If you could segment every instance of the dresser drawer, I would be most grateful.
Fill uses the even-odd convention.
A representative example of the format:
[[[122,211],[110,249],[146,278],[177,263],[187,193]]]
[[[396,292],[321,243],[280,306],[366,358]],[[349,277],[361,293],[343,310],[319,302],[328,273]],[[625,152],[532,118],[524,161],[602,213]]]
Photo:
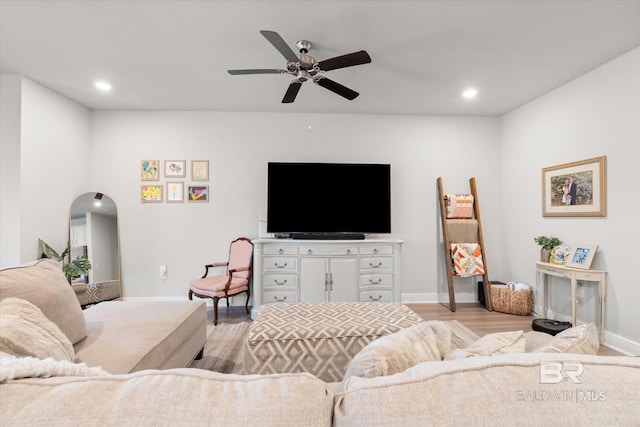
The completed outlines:
[[[297,291],[291,290],[266,290],[262,292],[263,299],[262,303],[266,304],[269,303],[294,303],[298,302],[297,297]]]
[[[297,257],[270,257],[263,257],[263,271],[278,271],[297,272]]]
[[[360,247],[360,255],[393,255],[393,245],[364,245]]]
[[[361,291],[359,301],[362,302],[393,302],[393,292],[390,290],[367,290],[365,291]]]
[[[353,255],[355,256],[358,252],[357,246],[343,245],[299,245],[299,252],[301,256],[307,255],[308,256],[312,256],[316,255],[321,256],[338,256],[345,255],[343,256]]]
[[[371,287],[382,288],[392,288],[393,284],[393,278],[392,274],[360,274],[359,284],[361,288]]]
[[[391,271],[393,266],[393,257],[367,257],[365,258],[360,258],[360,270],[369,271],[377,271],[384,270]]]
[[[290,288],[297,289],[297,274],[289,274],[265,273],[263,276],[263,283],[262,285],[264,289],[283,289]]]
[[[266,255],[297,255],[297,245],[288,245],[272,244],[268,244],[263,246],[263,253]]]

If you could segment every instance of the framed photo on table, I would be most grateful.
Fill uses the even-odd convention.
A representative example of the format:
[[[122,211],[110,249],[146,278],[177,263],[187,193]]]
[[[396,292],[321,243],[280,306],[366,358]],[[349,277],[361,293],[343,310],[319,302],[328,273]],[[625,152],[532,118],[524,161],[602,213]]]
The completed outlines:
[[[563,216],[569,217],[590,216],[606,216],[606,156],[602,156],[574,162],[548,167],[542,169],[542,215],[546,217]]]
[[[593,244],[578,244],[566,264],[567,267],[579,268],[584,269],[590,269],[592,263],[597,249],[597,245]]]

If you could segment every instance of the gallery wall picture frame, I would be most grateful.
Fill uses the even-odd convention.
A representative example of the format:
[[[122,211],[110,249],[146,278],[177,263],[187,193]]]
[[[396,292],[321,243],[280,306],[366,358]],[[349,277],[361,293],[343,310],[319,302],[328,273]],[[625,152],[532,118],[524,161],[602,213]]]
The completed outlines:
[[[141,178],[142,181],[155,181],[159,180],[160,172],[160,160],[155,160],[143,159],[140,164]]]
[[[209,181],[209,160],[192,160],[191,165],[191,181]]]
[[[606,155],[573,162],[542,168],[542,216],[547,217],[606,217]]]
[[[187,201],[192,202],[201,203],[209,201],[209,185],[189,185],[187,193]]]
[[[178,182],[166,182],[166,199],[167,203],[184,203],[184,182]]]
[[[141,199],[142,203],[163,203],[163,185],[141,185]]]
[[[565,265],[568,267],[586,269],[590,269],[595,255],[597,250],[597,244],[577,244],[574,251],[570,256],[568,261]]]
[[[175,178],[186,177],[186,160],[164,160],[164,174],[165,178]]]

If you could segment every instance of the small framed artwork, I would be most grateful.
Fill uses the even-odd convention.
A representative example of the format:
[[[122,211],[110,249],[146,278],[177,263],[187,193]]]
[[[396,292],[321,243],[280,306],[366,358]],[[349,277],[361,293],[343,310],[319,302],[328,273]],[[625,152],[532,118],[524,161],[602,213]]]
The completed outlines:
[[[187,191],[188,202],[208,202],[209,198],[209,186],[188,186],[188,193]]]
[[[606,216],[606,156],[602,156],[574,162],[548,167],[542,169],[542,216],[547,217],[571,217],[588,216],[593,217]]]
[[[568,261],[570,256],[571,250],[568,246],[564,245],[558,245],[552,249],[549,263],[557,265],[565,265]]]
[[[191,166],[191,177],[192,181],[209,181],[209,164],[208,160],[193,160]]]
[[[163,199],[163,185],[141,185],[141,201],[144,203],[162,203]]]
[[[166,182],[166,198],[168,203],[180,203],[184,202],[184,182]]]
[[[579,244],[575,246],[575,249],[572,255],[567,262],[566,266],[575,268],[590,269],[597,249],[597,245],[593,244]]]
[[[141,180],[146,181],[155,181],[159,180],[159,176],[160,172],[159,168],[160,160],[141,160],[141,167],[140,165],[141,173]]]
[[[164,165],[165,165],[164,174],[165,178],[171,178],[186,177],[186,161],[182,160],[165,160]]]

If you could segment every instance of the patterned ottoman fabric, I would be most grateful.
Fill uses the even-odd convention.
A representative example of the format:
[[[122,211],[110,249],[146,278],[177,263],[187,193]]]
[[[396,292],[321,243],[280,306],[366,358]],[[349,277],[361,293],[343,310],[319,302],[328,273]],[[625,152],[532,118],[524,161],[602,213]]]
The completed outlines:
[[[352,302],[328,303],[269,304],[262,306],[250,329],[244,360],[245,373],[254,374],[309,372],[326,382],[336,382],[341,381],[349,363],[356,354],[369,343],[380,337],[424,321],[421,317],[404,305],[394,303]]]

